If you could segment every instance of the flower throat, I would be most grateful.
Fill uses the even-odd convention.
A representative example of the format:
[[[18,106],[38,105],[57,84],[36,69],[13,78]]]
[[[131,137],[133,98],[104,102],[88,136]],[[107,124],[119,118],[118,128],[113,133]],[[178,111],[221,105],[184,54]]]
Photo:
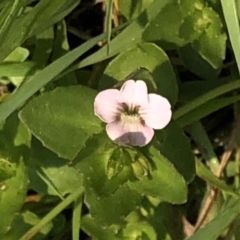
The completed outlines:
[[[139,123],[143,125],[145,124],[144,120],[140,117],[139,110],[140,106],[134,106],[130,107],[125,103],[122,104],[122,109],[117,118],[119,122],[120,121],[121,121],[125,123],[135,124],[139,124]]]

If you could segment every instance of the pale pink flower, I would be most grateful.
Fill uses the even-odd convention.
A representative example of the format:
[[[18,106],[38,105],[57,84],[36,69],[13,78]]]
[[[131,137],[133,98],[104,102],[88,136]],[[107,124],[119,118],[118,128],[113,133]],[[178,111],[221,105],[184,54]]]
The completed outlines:
[[[136,81],[132,80],[128,80],[123,85],[120,90],[112,89],[105,90],[99,93],[95,98],[94,107],[95,114],[103,121],[107,123],[106,128],[107,133],[111,140],[121,143],[136,146],[143,146],[149,143],[153,137],[154,133],[154,129],[163,129],[170,121],[172,113],[169,101],[165,98],[156,94],[148,94],[147,87],[144,81],[140,80]]]

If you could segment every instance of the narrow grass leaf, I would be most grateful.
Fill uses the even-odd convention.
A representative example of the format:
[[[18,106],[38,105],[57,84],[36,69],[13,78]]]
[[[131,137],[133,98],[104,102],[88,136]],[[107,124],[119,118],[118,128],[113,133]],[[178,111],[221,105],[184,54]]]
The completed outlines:
[[[237,14],[237,7],[235,3],[235,0],[221,0],[222,7],[226,23],[230,39],[234,53],[236,59],[239,72],[240,72],[240,29],[239,22]]]
[[[41,71],[35,75],[4,102],[0,106],[0,122],[4,120],[16,109],[20,106],[30,97],[60,73],[67,67],[74,62],[77,58],[83,54],[95,45],[99,41],[105,37],[105,33],[99,36],[92,39],[73,50],[57,60]]]

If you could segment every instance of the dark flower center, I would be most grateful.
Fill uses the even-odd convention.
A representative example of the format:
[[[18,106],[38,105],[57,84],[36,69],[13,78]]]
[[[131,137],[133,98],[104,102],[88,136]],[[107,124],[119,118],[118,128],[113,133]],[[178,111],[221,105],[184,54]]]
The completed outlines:
[[[145,123],[141,116],[140,117],[139,110],[140,106],[132,106],[132,107],[127,105],[126,103],[122,103],[122,108],[118,116],[117,115],[117,120],[125,123],[136,124],[140,124],[144,125]]]

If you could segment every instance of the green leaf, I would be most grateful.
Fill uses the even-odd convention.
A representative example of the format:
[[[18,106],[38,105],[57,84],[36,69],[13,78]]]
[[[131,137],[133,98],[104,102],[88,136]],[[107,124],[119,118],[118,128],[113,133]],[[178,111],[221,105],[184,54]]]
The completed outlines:
[[[145,222],[131,222],[127,224],[123,231],[123,239],[138,239],[136,238],[145,239],[149,239],[153,240],[157,239],[157,235],[154,229],[149,223]]]
[[[177,97],[178,92],[177,81],[171,64],[165,52],[160,48],[156,45],[151,43],[143,43],[135,47],[118,55],[117,57],[110,62],[104,73],[102,78],[100,80],[100,89],[105,89],[113,86],[117,81],[121,81],[123,80],[138,68],[145,68],[152,74],[153,80],[157,86],[158,93],[169,99],[172,104],[175,104]]]
[[[145,206],[144,210],[147,211],[147,218],[148,222],[152,225],[157,233],[158,239],[166,240],[170,240],[174,239],[174,236],[178,236],[178,239],[183,239],[182,235],[183,235],[182,231],[176,227],[175,221],[172,220],[175,219],[177,223],[177,221],[181,221],[179,216],[176,212],[176,207],[171,204],[164,202],[160,202],[157,206],[153,203],[146,205],[146,202],[144,206]],[[155,199],[153,199],[149,198],[149,202],[154,202]]]
[[[209,80],[210,79],[216,79],[220,71],[219,65],[217,69],[215,69],[204,59],[202,57],[198,51],[197,49],[193,48],[194,47],[190,44],[189,44],[179,49],[179,51],[181,59],[185,67],[190,71],[203,79]]]
[[[237,176],[238,174],[238,168],[236,166],[237,163],[234,161],[228,161],[228,162],[225,169],[226,175],[228,178]]]
[[[73,86],[71,87],[60,87],[50,92],[45,93],[35,98],[26,105],[20,114],[21,119],[35,136],[47,147],[56,153],[61,157],[69,159],[74,159],[87,140],[92,134],[102,131],[101,122],[94,114],[93,106],[94,98],[96,94],[95,91],[83,86]]]
[[[6,8],[7,3],[10,4],[8,3],[12,4],[7,0],[2,0],[0,3],[0,7],[1,11],[5,6]],[[0,20],[3,21],[4,17],[3,19]],[[7,14],[6,13],[6,15],[7,15]],[[1,16],[2,16],[2,15],[1,14]]]
[[[144,29],[150,20],[151,21],[169,2],[169,0],[154,0],[153,3],[148,6],[145,11],[142,12],[138,17],[138,18],[131,22],[128,27],[127,27],[111,41],[109,45],[110,50],[108,55],[107,50],[107,46],[103,47],[95,53],[86,58],[78,64],[78,68],[81,68],[109,58],[124,51],[128,50],[134,47],[142,41],[142,36]]]
[[[234,240],[235,239],[239,239],[240,237],[240,219],[239,217],[237,218],[236,219],[233,224],[233,226],[231,230],[231,234]]]
[[[19,120],[16,111],[8,118],[0,132],[0,158],[6,162],[7,161],[11,164],[11,168],[10,172],[14,173],[12,177],[8,179],[1,183],[0,192],[0,214],[5,217],[0,219],[0,238],[10,229],[11,223],[16,216],[19,211],[24,203],[25,198],[27,191],[28,179],[26,167],[23,161],[28,159],[28,148],[30,145],[31,136],[26,128]]]
[[[11,153],[12,148],[19,147],[30,147],[31,143],[31,134],[30,132],[25,125],[21,123],[18,117],[18,112],[14,112],[9,116],[4,125],[2,131],[0,135],[1,137],[1,142],[2,140],[5,145],[7,145],[8,153]],[[19,148],[19,153],[22,154],[24,153]]]
[[[20,47],[18,47],[12,51],[4,60],[6,62],[22,62],[26,60],[30,53],[28,49],[26,48]]]
[[[167,127],[160,131],[155,131],[156,135],[157,143],[156,147],[159,149],[160,153],[173,163],[173,164],[178,171],[185,179],[188,183],[192,181],[195,175],[195,165],[194,156],[191,148],[189,139],[186,136],[181,128],[172,120],[171,123],[167,125]]]
[[[29,176],[30,181],[29,188],[37,192],[42,196],[47,195],[51,195],[58,196],[62,198],[67,194],[74,192],[76,188],[82,185],[82,174],[77,170],[73,167],[68,165],[68,161],[59,157],[51,151],[44,147],[43,147],[41,143],[34,138],[32,142],[31,149],[30,162],[28,170]]]
[[[80,236],[80,232],[81,220],[83,204],[83,196],[79,196],[79,197],[75,199],[73,206],[72,215],[72,240],[79,240]]]
[[[177,118],[177,123],[182,127],[188,126],[189,125],[209,115],[210,114],[215,112],[227,106],[237,102],[240,100],[240,96],[238,94],[237,96],[225,97],[223,97],[211,100],[209,102],[205,103],[202,105],[191,111],[185,115],[178,119]]]
[[[200,162],[202,161],[196,160],[196,165],[197,175],[205,181],[211,185],[233,196],[239,198],[240,194],[236,192],[229,186],[223,181],[216,177],[205,165]]]
[[[0,65],[0,78],[4,79],[3,80],[3,81],[7,80],[13,83],[17,87],[27,78],[34,75],[36,73],[37,69],[37,68],[34,62],[13,62],[15,63],[9,62],[5,62],[1,64]]]
[[[70,48],[68,42],[67,29],[65,21],[60,21],[62,22],[57,23],[55,27],[55,36],[53,44],[53,48],[51,60],[54,61],[57,59],[70,51]],[[75,76],[75,72],[71,72],[54,82],[54,86],[65,86],[74,85],[78,83],[77,77]],[[81,74],[81,78],[83,77]]]
[[[9,115],[26,101],[30,97],[60,73],[84,53],[96,44],[99,40],[103,39],[104,35],[101,35],[97,37],[90,40],[79,47],[66,54],[62,57],[57,60],[41,71],[40,71],[30,79],[20,88],[12,95],[0,105],[0,122],[6,119]]]
[[[141,200],[141,195],[134,191],[126,185],[122,185],[124,186],[119,187],[116,192],[109,196],[105,197],[97,197],[93,192],[86,190],[85,202],[89,208],[90,214],[100,225],[104,226],[108,226],[114,224],[123,223],[126,216],[131,212],[137,207]]]
[[[1,215],[5,217],[0,219],[0,237],[3,237],[6,232],[10,229],[11,225],[11,223],[16,215],[20,210],[23,204],[24,204],[25,196],[26,195],[28,182],[26,168],[24,164],[22,159],[21,159],[18,164],[15,165],[16,175],[13,177],[7,180],[1,185],[0,194],[0,203]]]
[[[13,222],[10,231],[5,235],[3,239],[6,240],[20,239],[23,234],[33,226],[38,223],[41,219],[35,214],[29,211],[26,211],[16,217]],[[41,228],[41,230],[35,236],[30,239],[35,240],[41,240],[46,239],[46,236],[50,231],[52,227],[52,223],[50,222]]]
[[[30,61],[28,62],[18,62],[13,63],[5,62],[1,64],[0,65],[0,77],[23,77],[23,78],[31,74],[32,75],[36,70],[36,66],[34,62],[30,62]]]
[[[0,158],[0,183],[1,183],[6,180],[14,176],[16,172],[14,167],[13,164],[6,159],[2,158]]]
[[[97,221],[93,219],[90,214],[83,216],[81,220],[81,227],[85,233],[86,233],[94,239],[103,240],[120,240],[116,235],[116,233],[119,229],[120,228],[116,225],[111,225],[107,228],[105,229],[96,222]]]
[[[202,77],[207,78],[214,76],[218,73],[223,61],[225,57],[226,43],[226,35],[223,31],[223,26],[220,18],[218,14],[210,7],[206,5],[204,6],[202,1],[195,1],[195,5],[191,4],[198,7],[195,7],[199,9],[191,13],[195,17],[196,11],[201,12],[200,16],[195,21],[197,29],[198,27],[199,34],[195,38],[191,39],[191,48],[189,47],[182,50],[183,60],[186,66],[190,68],[193,72]],[[190,59],[187,59],[186,54],[190,54],[191,52]],[[195,26],[190,32],[195,32]],[[187,37],[189,33],[187,31],[186,35]],[[193,61],[196,64],[193,67]],[[187,3],[188,0],[183,1]],[[198,66],[199,70],[195,68]],[[201,7],[198,6],[202,5]]]
[[[226,23],[230,41],[232,46],[233,50],[236,60],[238,68],[239,73],[240,71],[240,59],[239,55],[240,49],[240,40],[238,36],[240,35],[239,14],[239,5],[238,1],[233,0],[229,0],[227,1],[221,0],[222,9]]]
[[[186,183],[183,178],[176,170],[170,161],[165,158],[154,146],[144,147],[138,150],[143,153],[150,163],[152,167],[152,171],[147,175],[134,182],[129,182],[128,184],[132,190],[134,190],[142,194],[153,197],[172,203],[184,203],[187,198],[187,188]]]
[[[188,127],[188,133],[190,136],[192,141],[196,144],[197,148],[201,149],[201,154],[203,158],[203,159],[207,159],[207,163],[210,169],[213,173],[216,173],[218,170],[220,164],[217,156],[215,152],[214,147],[204,127],[200,121],[196,121]]]
[[[202,240],[204,239],[213,240],[217,239],[220,235],[232,222],[235,218],[239,216],[240,212],[240,200],[236,200],[230,205],[223,210],[219,215],[206,225],[200,229],[199,229],[190,237],[186,239],[189,240]]]
[[[15,21],[15,20],[18,16],[19,11],[26,3],[26,1],[15,0],[13,1],[8,1],[7,4],[4,5],[4,7],[1,12],[2,12],[0,20],[1,27],[0,34],[0,42],[4,43],[5,42],[6,42],[8,38],[7,37],[8,33],[12,31],[10,30],[12,25],[18,21]],[[0,62],[3,60],[2,58]]]
[[[202,58],[206,60],[214,69],[216,69],[220,68],[225,57],[226,43],[226,35],[223,31],[222,28],[222,24],[218,15],[210,8],[205,8],[203,12],[203,16],[207,18],[211,19],[211,24],[205,29],[204,30],[201,36],[192,43],[193,48],[194,48],[198,51]]]
[[[74,165],[80,172],[84,174],[85,180],[85,185],[86,189],[91,189],[95,195],[103,197],[112,194],[122,185],[129,180],[131,180],[133,175],[131,165],[132,158],[129,159],[129,154],[125,153],[124,149],[113,143],[108,137],[104,131],[103,133],[90,137],[86,144],[85,148],[83,148],[74,161]],[[112,164],[113,161],[116,164]]]
[[[186,43],[179,35],[179,29],[183,20],[183,18],[180,7],[178,2],[174,0],[168,1],[168,4],[163,8],[159,12],[153,20],[149,22],[143,34],[143,39],[146,41],[152,41],[161,40],[172,43],[179,45],[177,46],[181,46]]]
[[[151,22],[150,20],[146,29],[143,34],[143,39],[148,41],[152,41],[161,40],[165,42],[172,43],[178,46],[182,46],[193,41],[193,40],[198,38],[211,21],[211,19],[207,18],[203,15],[203,11],[206,7],[206,4],[201,0],[185,0],[179,1],[175,0],[171,0],[158,14]]]
[[[133,19],[139,16],[154,0],[119,0],[118,3],[120,12],[129,20],[129,19]]]
[[[171,43],[176,45],[179,47],[183,46],[189,43],[192,43],[193,48],[215,69],[219,68],[222,64],[225,53],[226,36],[222,30],[222,24],[219,16],[212,8],[208,7],[204,1],[200,0],[182,0],[184,1],[171,0],[158,14],[148,25],[143,34],[143,39],[146,41],[155,41],[160,40],[167,43]]]
[[[43,31],[66,16],[78,3],[80,1],[76,0],[67,1],[61,0],[54,0],[50,2],[48,0],[44,0],[39,2],[33,9],[22,16],[18,17],[18,21],[14,21],[8,31],[4,36],[7,40],[2,43],[0,47],[1,54],[0,57],[0,62],[4,60],[15,48],[19,46],[28,38]],[[17,7],[16,10],[19,11],[19,7]],[[18,34],[20,30],[21,34]]]
[[[50,27],[37,35],[36,38],[36,47],[34,51],[32,59],[36,64],[38,67],[42,68],[47,64],[52,53],[53,43],[54,36],[54,32],[53,27]]]
[[[203,92],[201,95],[194,98],[189,103],[189,101],[182,106],[175,110],[173,114],[173,119],[177,119],[183,116],[204,104],[211,100],[220,96],[222,96],[221,95],[239,88],[240,82],[239,80],[235,80],[229,81],[230,80],[226,81],[222,81],[224,82],[220,84],[220,87],[217,83],[215,86],[208,91]],[[210,86],[204,86],[208,88]]]
[[[185,103],[189,102],[194,101],[195,98],[199,97],[209,91],[213,90],[213,89],[225,84],[229,82],[229,79],[219,78],[221,79],[217,79],[206,81],[202,81],[202,80],[187,82],[184,83],[179,85],[179,100],[181,103]],[[195,89],[194,90],[194,91],[191,90]]]
[[[113,0],[107,0],[105,4],[106,8],[105,19],[105,25],[107,36],[107,54],[109,54],[109,45],[111,38],[112,24],[112,20],[113,4]]]

